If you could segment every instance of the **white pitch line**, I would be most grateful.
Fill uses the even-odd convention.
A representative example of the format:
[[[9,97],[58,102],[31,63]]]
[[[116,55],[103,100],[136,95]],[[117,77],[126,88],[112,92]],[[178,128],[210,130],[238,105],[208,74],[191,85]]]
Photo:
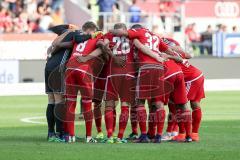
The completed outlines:
[[[44,116],[38,116],[36,117],[31,117],[21,118],[20,121],[25,123],[40,124],[48,124],[45,122],[35,121],[41,119],[46,119],[46,117]],[[74,123],[76,124],[80,124],[81,125],[85,124],[84,121],[79,121],[79,120]]]
[[[19,120],[26,123],[39,124],[46,124],[46,122],[42,122],[36,121],[35,120],[43,119],[47,118],[44,116],[40,116],[36,117],[30,117],[22,118]]]

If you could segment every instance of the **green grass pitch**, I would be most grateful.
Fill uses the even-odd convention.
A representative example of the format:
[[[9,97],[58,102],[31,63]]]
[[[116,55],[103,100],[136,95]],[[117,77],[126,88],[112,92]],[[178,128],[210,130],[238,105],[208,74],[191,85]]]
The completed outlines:
[[[188,144],[182,143],[172,143],[168,142],[160,144],[135,144],[131,143],[125,144],[89,144],[77,143],[73,144],[55,143],[50,143],[46,141],[46,124],[37,124],[25,123],[20,121],[21,118],[44,116],[46,107],[47,97],[45,96],[24,96],[0,97],[0,160],[6,159],[13,160],[24,160],[28,159],[35,160],[53,160],[58,159],[85,160],[83,159],[92,160],[111,160],[118,159],[125,160],[129,159],[144,160],[153,160],[157,159],[168,160],[182,160],[180,159],[189,160],[222,160],[226,159],[231,160],[240,160],[240,91],[234,92],[206,92],[206,99],[202,102],[203,112],[204,112],[202,126],[200,131],[201,137],[201,141],[198,143],[192,143]],[[78,135],[84,136],[85,131],[83,125],[77,125],[76,128]],[[125,135],[129,135],[129,125]],[[37,121],[45,122],[44,118]],[[93,129],[95,135],[95,126]]]

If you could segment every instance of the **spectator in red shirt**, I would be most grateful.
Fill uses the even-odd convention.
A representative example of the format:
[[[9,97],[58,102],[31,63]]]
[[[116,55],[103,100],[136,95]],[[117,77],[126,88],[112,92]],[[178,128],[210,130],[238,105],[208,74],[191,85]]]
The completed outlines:
[[[196,25],[197,24],[193,23],[189,25],[188,26],[185,30],[185,33],[187,37],[187,43],[189,43],[189,44],[192,48],[193,50],[197,50],[195,49],[199,46],[200,40],[200,33],[199,35],[196,31]]]
[[[190,42],[199,42],[200,40],[200,36],[196,31],[196,24],[194,23],[193,22],[185,32],[187,35]]]

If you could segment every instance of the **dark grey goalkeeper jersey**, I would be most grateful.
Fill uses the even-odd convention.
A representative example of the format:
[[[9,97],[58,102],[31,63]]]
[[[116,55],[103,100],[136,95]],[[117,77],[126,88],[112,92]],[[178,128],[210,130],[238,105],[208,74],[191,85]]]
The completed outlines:
[[[62,48],[50,57],[47,62],[45,68],[45,70],[49,71],[53,71],[55,69],[60,66],[61,63],[65,63],[68,59],[70,56],[71,51],[70,49],[66,49]],[[73,31],[68,33],[63,39],[62,42],[69,42],[74,40],[75,42],[80,43],[81,43],[91,38],[91,35],[88,35],[84,34],[79,30],[75,31]],[[68,52],[70,54],[65,54]]]

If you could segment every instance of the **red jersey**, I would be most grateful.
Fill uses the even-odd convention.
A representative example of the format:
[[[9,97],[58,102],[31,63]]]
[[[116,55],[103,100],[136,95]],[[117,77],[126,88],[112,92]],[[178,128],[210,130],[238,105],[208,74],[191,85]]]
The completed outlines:
[[[122,37],[115,36],[111,33],[108,33],[103,36],[105,40],[106,39],[107,39],[111,42],[110,43],[109,45],[112,50],[114,55],[117,56],[125,56],[125,57],[128,63],[129,62],[133,62],[134,60],[134,58],[132,46],[132,41],[130,41],[127,37],[121,36]]]
[[[186,58],[185,54],[181,53],[177,53],[177,56],[179,56],[184,59],[184,62],[182,63],[177,63],[181,68],[184,75],[185,82],[186,82],[190,81],[195,80],[203,75],[201,71],[189,63],[189,62]],[[180,46],[178,42],[172,39],[168,38],[163,38],[165,39],[164,41],[167,45],[172,46]]]
[[[180,73],[183,73],[180,66],[179,65],[178,66],[176,62],[172,60],[167,60],[169,61],[165,61],[164,64],[166,71],[165,70],[165,75],[164,79],[166,79],[170,78],[170,77]]]
[[[111,49],[113,54],[120,59],[124,59],[125,61],[125,65],[123,66],[118,66],[111,56],[107,67],[108,69],[108,75],[121,74],[129,74],[133,75],[135,71],[134,66],[134,59],[133,44],[131,40],[128,39],[130,38],[123,36],[115,36],[111,33],[108,33],[103,36],[104,39],[108,39],[109,41],[109,45]]]
[[[92,67],[89,66],[92,65],[94,63],[95,59],[92,59],[86,62],[78,62],[76,56],[86,56],[88,55],[96,49],[96,44],[98,40],[101,36],[98,37],[94,38],[95,39],[90,39],[82,43],[77,44],[77,43],[74,42],[74,44],[71,56],[66,66],[69,69],[74,69],[78,70],[89,71],[91,74],[92,72]]]
[[[168,48],[168,46],[163,42],[161,38],[159,38],[159,37],[148,30],[143,28],[139,29],[132,29],[128,30],[128,35],[130,39],[137,39],[143,44],[148,47],[154,52],[155,52],[157,55],[159,51],[163,52],[167,50]],[[160,63],[153,58],[145,54],[140,51],[138,53],[139,62],[142,63],[155,63],[159,64]]]
[[[171,38],[169,38],[163,37],[162,39],[164,43],[168,45],[169,46],[180,46],[180,44],[175,40]]]

